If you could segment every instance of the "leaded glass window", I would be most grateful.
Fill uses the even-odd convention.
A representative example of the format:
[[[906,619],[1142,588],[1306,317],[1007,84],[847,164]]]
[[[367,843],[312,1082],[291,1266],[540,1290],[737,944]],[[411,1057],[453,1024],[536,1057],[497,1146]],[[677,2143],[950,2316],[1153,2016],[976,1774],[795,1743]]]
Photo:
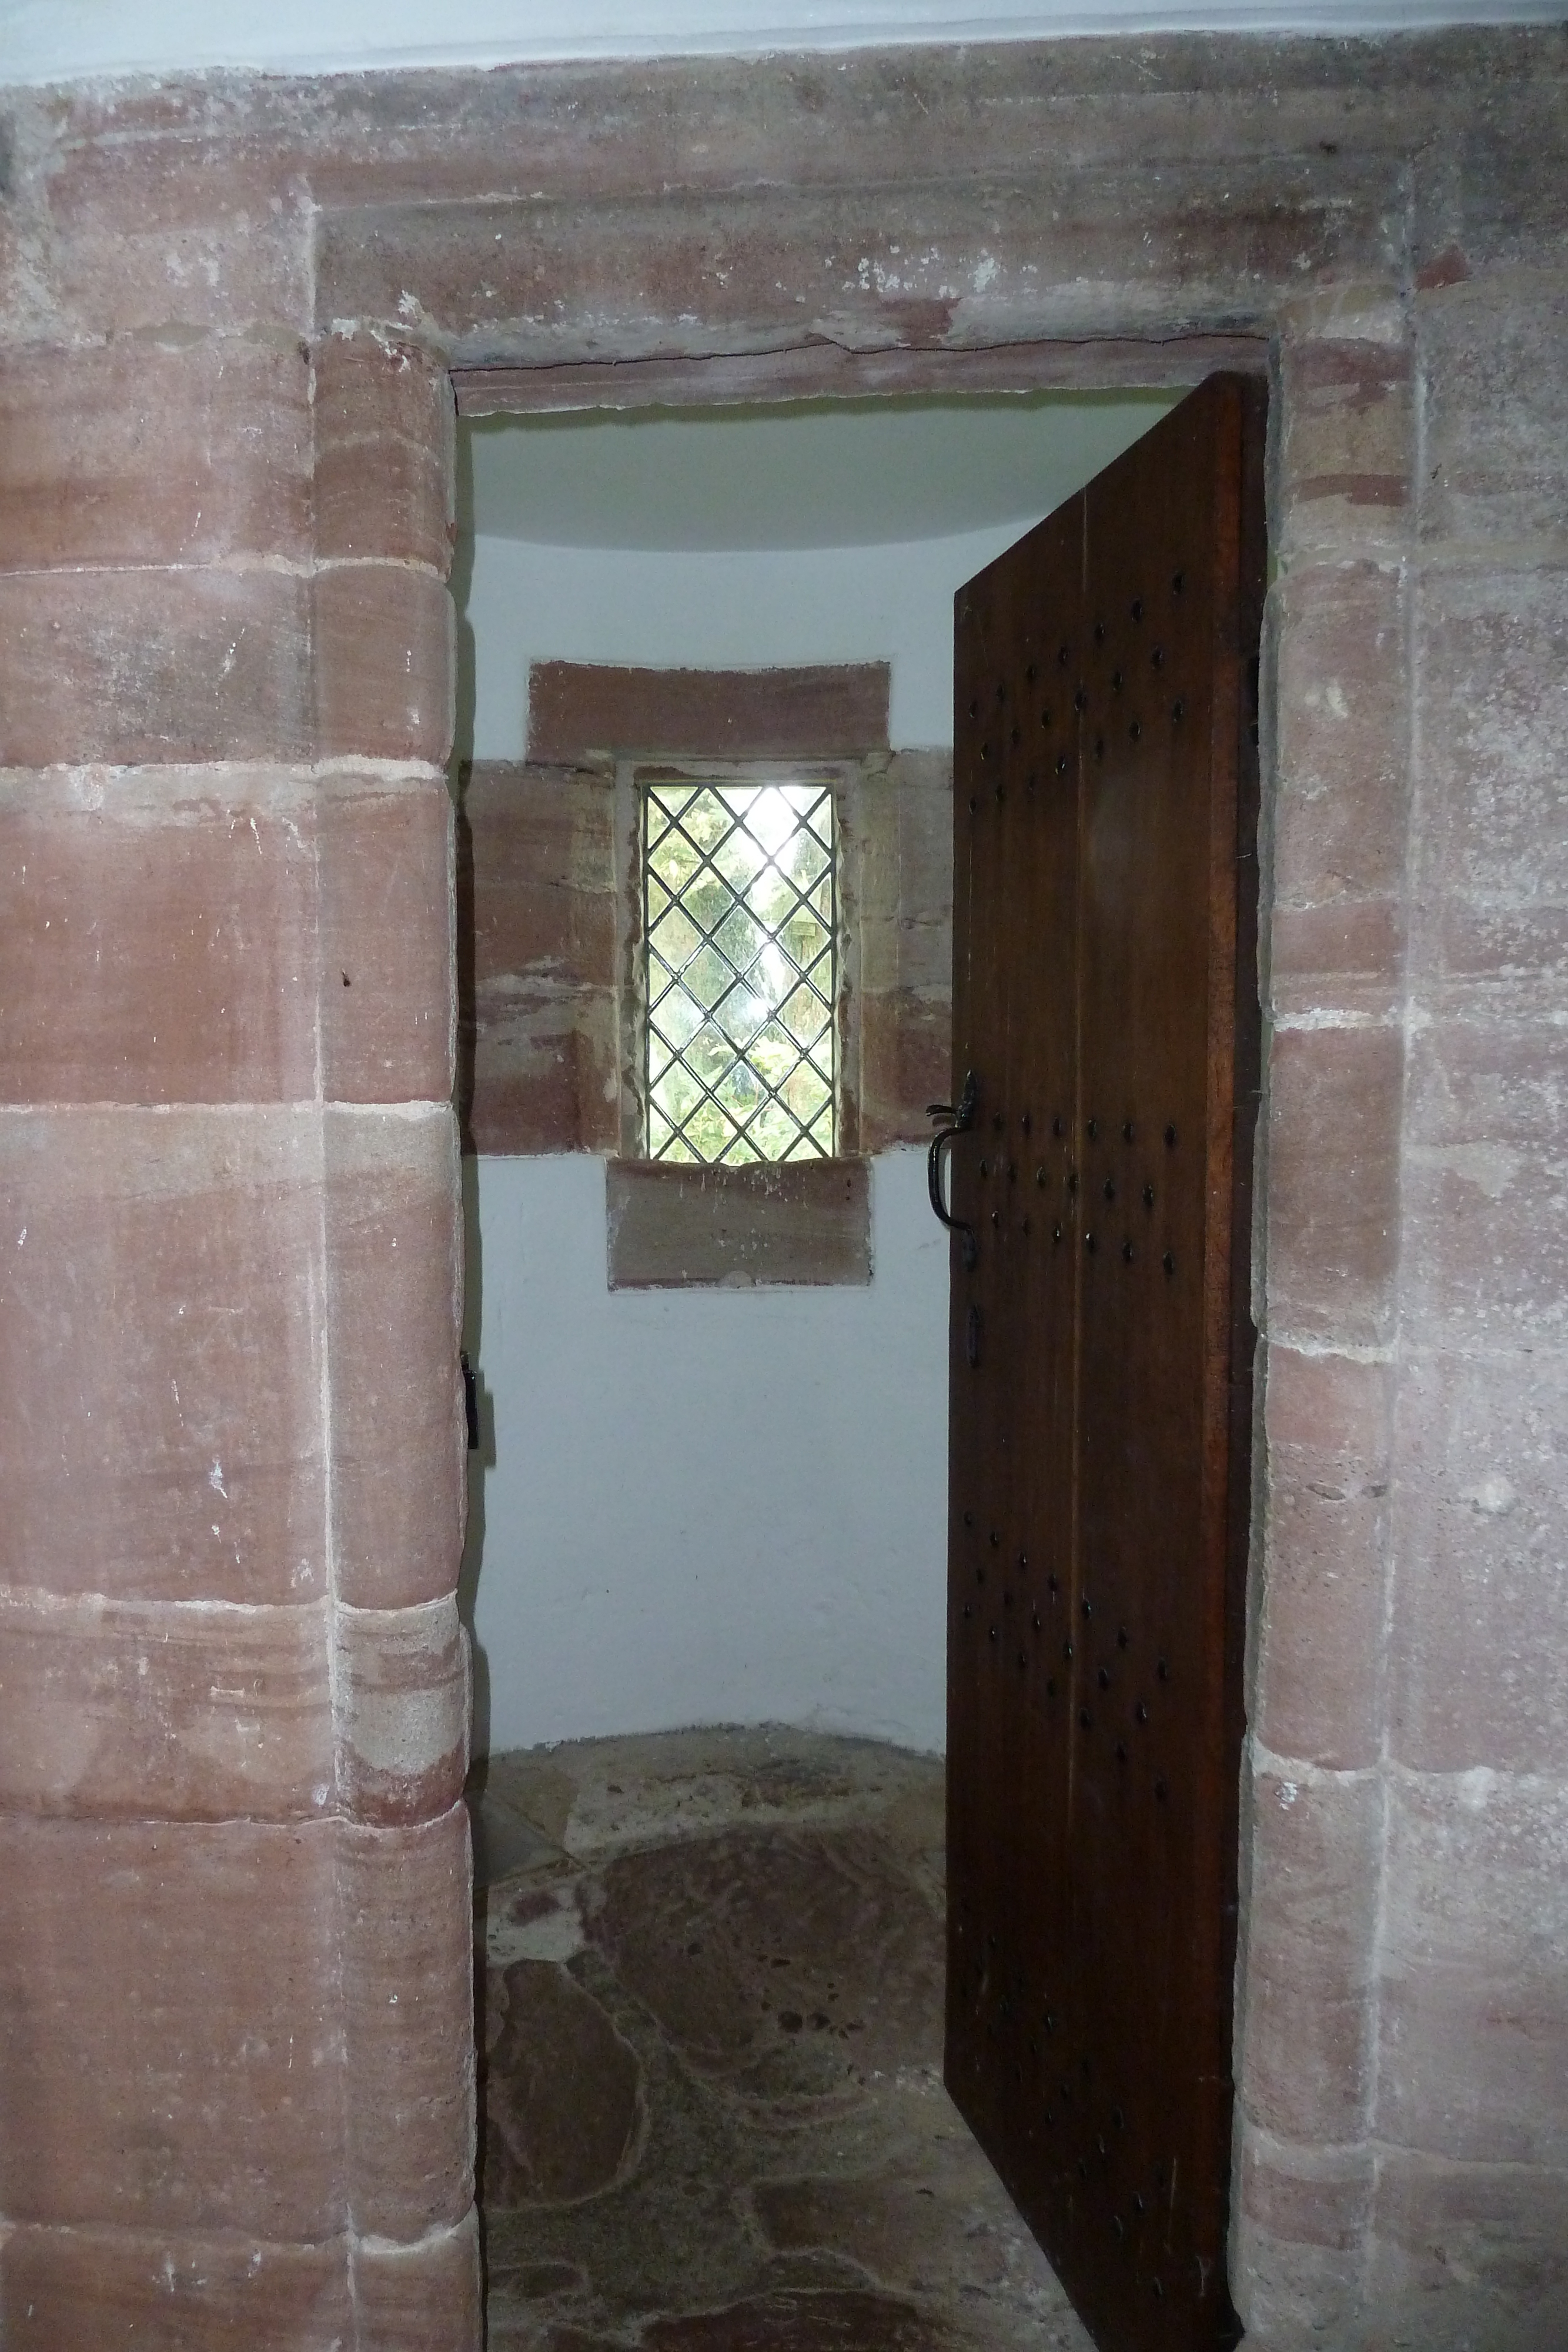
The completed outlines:
[[[643,786],[643,929],[646,961],[646,1150],[653,1160],[735,1163],[833,1156],[836,1139],[837,865],[832,791],[823,781],[716,781],[650,782]]]

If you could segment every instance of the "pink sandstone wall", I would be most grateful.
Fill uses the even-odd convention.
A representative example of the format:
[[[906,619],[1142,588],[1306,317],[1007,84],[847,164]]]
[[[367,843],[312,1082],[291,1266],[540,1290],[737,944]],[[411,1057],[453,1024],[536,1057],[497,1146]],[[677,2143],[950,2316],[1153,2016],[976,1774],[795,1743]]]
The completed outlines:
[[[418,351],[310,340],[308,219],[226,163],[175,181],[196,218],[172,223],[98,135],[75,140],[47,103],[30,118],[33,221],[0,216],[0,279],[10,342],[0,362],[0,2341],[55,2352],[126,2346],[459,2347],[477,2344],[465,1762],[468,1669],[454,1598],[462,1512],[450,856],[449,385]]]
[[[1249,1908],[1241,1974],[1239,2273],[1251,2341],[1534,2350],[1568,2338],[1568,1784],[1565,1780],[1568,1293],[1561,1215],[1568,966],[1567,357],[1562,86],[1542,70],[1500,103],[1472,103],[1412,174],[1408,275],[1283,310],[1270,659],[1272,708],[1270,1051],[1262,1298],[1268,1352],[1252,1631]]]
[[[449,1602],[460,1531],[447,812],[446,361],[582,367],[621,358],[1056,341],[1064,376],[1096,382],[1098,340],[1255,331],[1276,357],[1266,750],[1268,1092],[1256,1276],[1265,1381],[1255,1526],[1233,2283],[1252,2346],[1540,2352],[1568,2337],[1568,1774],[1564,1769],[1564,771],[1568,761],[1568,43],[1551,31],[1353,45],[1183,39],[811,59],[10,95],[0,216],[0,2236],[5,2339],[71,2352],[116,2344],[467,2348],[476,2342],[461,1663]]]

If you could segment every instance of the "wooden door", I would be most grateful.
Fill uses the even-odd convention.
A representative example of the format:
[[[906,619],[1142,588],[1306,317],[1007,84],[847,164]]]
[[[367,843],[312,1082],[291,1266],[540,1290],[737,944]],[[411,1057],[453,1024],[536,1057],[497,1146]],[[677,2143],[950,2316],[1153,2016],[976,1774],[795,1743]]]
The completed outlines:
[[[1225,2280],[1231,2111],[1231,1983],[1235,1955],[1242,1594],[1249,1484],[1249,1192],[1257,1092],[1256,659],[1263,577],[1262,387],[1214,377],[1082,493],[967,585],[956,599],[955,1085],[973,1075],[973,1120],[951,1143],[952,1273],[946,2082],[1104,2352],[1175,2352],[1237,2340]]]

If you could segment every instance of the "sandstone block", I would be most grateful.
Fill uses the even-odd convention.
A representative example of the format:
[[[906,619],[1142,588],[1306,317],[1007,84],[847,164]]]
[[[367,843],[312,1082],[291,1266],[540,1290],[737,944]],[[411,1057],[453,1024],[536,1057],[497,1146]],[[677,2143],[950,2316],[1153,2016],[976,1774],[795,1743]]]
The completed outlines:
[[[1277,1341],[1269,1343],[1264,1412],[1270,1470],[1294,1478],[1321,1480],[1347,1491],[1385,1479],[1391,1449],[1395,1390],[1391,1366],[1346,1355],[1304,1354]]]
[[[430,572],[404,565],[351,564],[330,567],[315,578],[271,570],[79,571],[0,578],[0,766],[37,767],[54,763],[301,760],[350,756],[442,765],[451,746],[453,610],[445,586]]]
[[[932,1130],[926,1107],[950,1097],[953,1045],[951,995],[902,989],[863,996],[861,1004],[861,1087],[859,1108],[859,1139],[862,1150],[872,1153],[896,1143],[926,1141]]]
[[[1393,2342],[1404,2332],[1433,2352],[1465,2352],[1479,2343],[1497,2352],[1533,2352],[1568,2339],[1568,2172],[1446,2163],[1403,2149],[1392,2149],[1381,2160],[1375,2203],[1367,2300]]]
[[[852,865],[845,861],[842,902],[846,951],[845,974],[851,995],[892,993],[903,989],[946,995],[951,992],[952,939],[950,917],[922,920],[903,919],[895,908],[886,913],[869,911],[858,887],[852,891]]]
[[[1265,1273],[1268,1328],[1287,1340],[1311,1338],[1333,1345],[1378,1343],[1389,1329],[1397,1251],[1399,1200],[1399,1140],[1404,1048],[1398,1028],[1358,1027],[1276,1031],[1265,1078],[1270,1179]]]
[[[1276,646],[1276,781],[1272,850],[1275,894],[1281,905],[1304,908],[1398,896],[1404,874],[1408,793],[1408,718],[1403,679],[1406,620],[1400,574],[1369,563],[1316,565],[1290,574],[1273,592],[1270,623]]]
[[[340,2237],[317,2245],[278,2245],[246,2235],[213,2236],[27,2225],[0,2240],[0,2322],[6,2344],[32,2352],[120,2352],[129,2342],[181,2352],[199,2343],[203,2352],[340,2352],[353,2340],[347,2242]]]
[[[1522,1022],[1552,1020],[1568,997],[1568,905],[1506,902],[1449,894],[1427,909],[1423,922],[1421,995],[1432,1011]]]
[[[347,1102],[448,1101],[452,1091],[455,1019],[452,808],[444,779],[435,776],[392,782],[352,773],[323,779],[315,814],[319,845],[320,1010],[322,1083],[328,1099]]]
[[[1305,1355],[1275,1342],[1263,1356],[1265,1454],[1263,1581],[1257,1634],[1256,1685],[1249,1715],[1263,1743],[1276,1754],[1342,1770],[1370,1766],[1381,1751],[1392,1368],[1340,1356]]]
[[[0,1592],[0,1809],[26,1813],[170,1820],[302,1819],[321,1814],[334,1801],[334,1775],[326,1604],[239,1610],[14,1591]]]
[[[858,1008],[859,1059],[856,1141],[867,1152],[929,1136],[928,1104],[948,1098],[951,1087],[952,892],[952,761],[946,752],[896,754],[884,773],[862,774],[850,785],[845,829],[845,893],[854,956],[851,984]]]
[[[529,677],[528,741],[530,762],[563,765],[609,751],[722,758],[854,756],[887,745],[890,668],[887,663],[741,670],[655,669],[548,661],[533,664]]]
[[[0,1945],[0,2100],[7,2123],[0,2151],[0,2206],[15,2221],[204,2235],[235,2231],[259,2241],[321,2242],[343,2226],[343,2053],[337,1979],[336,1825],[46,1822],[0,1817],[0,1874],[13,1930]]]
[[[950,916],[953,894],[953,761],[946,751],[904,751],[894,753],[887,771],[897,822],[899,911],[904,921],[921,923]]]
[[[1445,1020],[1427,1025],[1413,1041],[1406,1119],[1406,1212],[1421,1244],[1409,1251],[1404,1289],[1420,1331],[1491,1348],[1562,1347],[1568,1339],[1568,1242],[1558,1210],[1562,1162],[1568,1126],[1568,1037],[1557,1024]]]
[[[427,1821],[447,1811],[461,1798],[468,1760],[470,1674],[467,1637],[458,1619],[455,1597],[401,1610],[362,1610],[340,1603],[336,1614],[339,1777],[344,1800],[361,1820],[383,1823]]]
[[[1415,2153],[1467,2163],[1568,2168],[1568,2106],[1563,2098],[1563,2051],[1568,2041],[1568,1800],[1563,1782],[1476,1769],[1428,1780],[1401,1774],[1391,1786],[1383,1935],[1376,2124],[1378,2137]]]
[[[1244,2118],[1239,2130],[1237,2200],[1230,2243],[1230,2281],[1235,2303],[1251,2337],[1272,2352],[1312,2352],[1326,2340],[1350,2346],[1363,2308],[1364,2242],[1370,2220],[1374,2171],[1372,2153],[1365,2148],[1304,2147],[1278,2139]]]
[[[469,1028],[466,1078],[459,1083],[465,1149],[483,1153],[508,1154],[580,1150],[613,1154],[622,1142],[618,1003],[613,989],[580,983],[557,990],[548,980],[526,976],[502,997],[493,992]]]
[[[1306,350],[1321,345],[1392,348],[1409,343],[1407,308],[1402,279],[1396,274],[1386,277],[1343,274],[1281,296],[1275,315],[1281,344]]]
[[[1398,546],[1408,534],[1414,490],[1415,414],[1413,354],[1401,323],[1390,333],[1356,337],[1345,331],[1301,337],[1286,333],[1281,357],[1281,409],[1278,486],[1282,544],[1292,554],[1312,549]]]
[[[448,1596],[455,1589],[465,1526],[465,1460],[458,1354],[463,1266],[456,1131],[451,1110],[432,1106],[396,1111],[329,1109],[326,1122],[328,1339],[333,1448],[332,1514],[339,1595],[358,1608],[400,1608]]]
[[[620,1144],[613,789],[607,778],[579,770],[477,762],[465,781],[459,820],[458,898],[473,961],[466,980],[461,1102],[467,1143],[480,1151],[616,1150]]]
[[[356,2229],[363,2235],[409,2244],[465,2223],[474,2198],[475,2096],[470,1848],[467,1811],[460,1802],[434,1823],[414,1828],[345,1828],[342,1868],[350,2203]]]
[[[66,351],[31,350],[6,357],[0,376],[0,570],[29,572],[61,566],[201,564],[249,553],[307,560],[310,551],[310,419],[308,364],[298,345],[226,339],[178,346],[118,341]]]
[[[5,133],[8,159],[9,199],[0,215],[0,305],[14,322],[18,341],[47,335],[55,323],[47,294],[38,284],[36,266],[37,236],[42,212],[35,186],[20,186],[16,156],[18,124],[16,111],[7,108]]]
[[[42,767],[65,761],[133,764],[230,760],[292,761],[311,757],[309,590],[307,580],[287,572],[208,567],[183,570],[86,570],[0,576],[0,766]]]
[[[952,977],[953,832],[950,756],[943,752],[895,754],[884,772],[859,773],[847,785],[841,864],[851,928],[859,956],[859,986],[873,992],[903,987],[937,993],[950,991]]]
[[[332,564],[316,574],[311,597],[317,755],[324,759],[350,756],[442,767],[451,750],[454,718],[454,607],[443,580],[424,570],[400,563]]]
[[[381,559],[428,566],[444,579],[449,570],[455,530],[453,510],[455,471],[455,415],[449,375],[435,355],[414,342],[333,335],[318,347],[315,363],[315,530],[318,558]]]
[[[1364,2137],[1372,2084],[1374,1971],[1383,1801],[1375,1775],[1326,1775],[1275,1764],[1254,1767],[1245,1801],[1243,1835],[1249,1898],[1245,1939],[1244,2008],[1239,2019],[1239,2096],[1249,2121],[1280,2138],[1302,2143],[1346,2144]]]
[[[629,72],[567,65],[545,95],[526,68],[500,69],[477,80],[404,78],[371,94],[346,88],[311,125],[312,186],[332,205],[528,193],[548,187],[559,199],[609,198],[673,183],[722,194],[750,172],[779,185],[831,188],[842,181],[847,153],[873,185],[908,177],[912,156],[934,181],[971,174],[977,153],[1000,176],[1037,170],[1043,142],[1080,170],[1109,174],[1123,162],[1192,164],[1194,160],[1305,153],[1343,129],[1345,90],[1354,87],[1362,140],[1378,159],[1440,121],[1444,89],[1494,64],[1482,36],[1448,36],[1394,73],[1358,52],[1352,65],[1294,51],[1285,70],[1277,49],[1250,44],[1219,69],[1197,36],[1084,52],[1051,40],[909,51],[871,48],[829,68],[811,57],[646,60]],[[703,124],[701,143],[682,140],[686,120]],[[1514,79],[1538,64],[1540,52],[1518,59]]]
[[[590,361],[548,369],[520,365],[454,366],[451,375],[459,419],[570,412],[587,404],[608,411],[677,406],[767,405],[795,399],[1014,395],[1049,391],[1101,394],[1110,391],[1190,390],[1217,372],[1234,370],[1261,377],[1267,370],[1268,344],[1260,331],[1185,333],[1160,342],[1113,333],[1089,341],[1023,341],[965,347],[909,343],[860,349],[806,342],[765,351],[709,353],[697,373],[685,360],[655,356],[618,362],[608,378],[603,362]]]
[[[465,781],[458,826],[458,899],[463,934],[473,945],[473,968],[460,979],[464,996],[461,1105],[465,1142],[476,1151],[615,1150],[622,1139],[616,1002],[616,858],[613,855],[613,784],[584,770],[478,762]]]
[[[883,768],[871,764],[851,772],[846,789],[846,849],[858,862],[855,902],[863,923],[939,924],[952,919],[952,753],[946,751],[897,751]]]
[[[777,185],[730,185],[719,201],[699,189],[663,189],[656,201],[561,200],[367,205],[324,215],[318,248],[317,308],[323,330],[337,317],[398,320],[411,298],[460,364],[499,359],[574,362],[612,347],[623,357],[757,342],[779,318],[801,320],[846,344],[1133,332],[1250,316],[1262,288],[1333,272],[1388,278],[1399,268],[1395,163],[1298,155],[1290,188],[1282,191],[1277,151],[1233,157],[1221,173],[1207,157],[1174,165],[1124,160],[1109,204],[1073,161],[1037,146],[1028,171],[982,187],[920,181],[798,191],[781,205]],[[1128,218],[1142,225],[1136,265],[1129,263]]]
[[[465,2221],[405,2246],[360,2242],[353,2255],[354,2293],[362,2352],[479,2352],[484,2341],[480,2248],[476,2215],[471,2212]]]
[[[1563,453],[1568,431],[1568,291],[1560,277],[1526,271],[1459,283],[1418,295],[1415,312],[1422,380],[1427,467],[1421,488],[1420,528],[1423,538],[1466,540],[1547,538],[1568,530],[1568,470]]]
[[[1462,1772],[1480,1768],[1549,1773],[1560,1766],[1568,1706],[1568,1597],[1561,1565],[1568,1550],[1568,1359],[1531,1349],[1508,1356],[1412,1355],[1404,1368],[1394,1504],[1396,1575],[1392,1637],[1392,1737],[1395,1752],[1406,1765],[1430,1772]]]
[[[50,291],[68,322],[86,338],[251,326],[297,341],[308,326],[314,210],[309,190],[291,159],[291,142],[246,134],[239,123],[217,119],[198,103],[188,112],[179,104],[133,136],[121,116],[112,135],[66,137],[57,145],[46,187]]]
[[[933,998],[951,997],[953,966],[951,880],[946,902],[936,911],[900,912],[893,926],[894,969],[896,987]]]
[[[518,979],[529,973],[558,984],[612,985],[615,979],[616,929],[613,784],[602,774],[569,768],[476,761],[465,780],[461,802],[472,866],[476,990],[503,999]]]
[[[308,786],[267,770],[211,776],[189,768],[0,777],[0,1099],[154,1103],[307,1099],[316,1092],[316,834]]]
[[[1339,898],[1321,907],[1300,908],[1276,904],[1267,914],[1266,1001],[1274,1020],[1285,1025],[1304,1025],[1325,1011],[1385,1024],[1403,1016],[1406,940],[1406,910],[1397,897],[1377,898]]]
[[[1418,289],[1448,284],[1490,272],[1537,265],[1543,250],[1560,249],[1568,223],[1568,201],[1563,191],[1561,87],[1556,72],[1541,72],[1542,52],[1526,47],[1519,53],[1519,70],[1509,75],[1498,106],[1463,109],[1429,149],[1412,159],[1411,258]]]
[[[1562,823],[1562,778],[1568,767],[1568,669],[1561,652],[1568,629],[1568,563],[1528,567],[1428,567],[1418,584],[1415,645],[1421,687],[1423,839],[1417,872],[1421,890],[1436,903],[1463,893],[1517,906],[1568,902],[1568,830]]]
[[[282,1604],[325,1597],[325,1502],[321,1449],[319,1119],[312,1110],[78,1108],[0,1111],[0,1582],[69,1593],[101,1591],[121,1598]]]
[[[319,1037],[327,1094],[344,1099],[445,1099],[450,1093],[453,1015],[450,802],[441,778],[381,780],[352,772],[312,782],[267,769],[212,775],[189,767],[133,772],[75,771],[0,779],[0,987],[8,1017],[0,1048],[0,1098],[152,1101],[312,1099]]]
[[[606,1174],[611,1288],[680,1288],[692,1286],[864,1284],[871,1279],[870,1191],[868,1165],[863,1160],[802,1160],[786,1163],[704,1167],[627,1160],[610,1161]]]

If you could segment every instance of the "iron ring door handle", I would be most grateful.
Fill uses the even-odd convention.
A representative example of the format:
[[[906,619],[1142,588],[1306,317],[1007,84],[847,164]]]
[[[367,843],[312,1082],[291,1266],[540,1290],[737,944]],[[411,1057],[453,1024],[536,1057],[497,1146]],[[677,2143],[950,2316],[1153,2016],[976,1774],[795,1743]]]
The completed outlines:
[[[967,1074],[958,1105],[943,1104],[928,1106],[928,1116],[945,1122],[930,1140],[927,1161],[928,1192],[933,1212],[945,1227],[961,1235],[961,1252],[966,1269],[972,1270],[977,1259],[977,1248],[972,1226],[950,1214],[944,1199],[942,1162],[943,1148],[973,1127],[977,1096],[976,1081],[972,1070]]]

